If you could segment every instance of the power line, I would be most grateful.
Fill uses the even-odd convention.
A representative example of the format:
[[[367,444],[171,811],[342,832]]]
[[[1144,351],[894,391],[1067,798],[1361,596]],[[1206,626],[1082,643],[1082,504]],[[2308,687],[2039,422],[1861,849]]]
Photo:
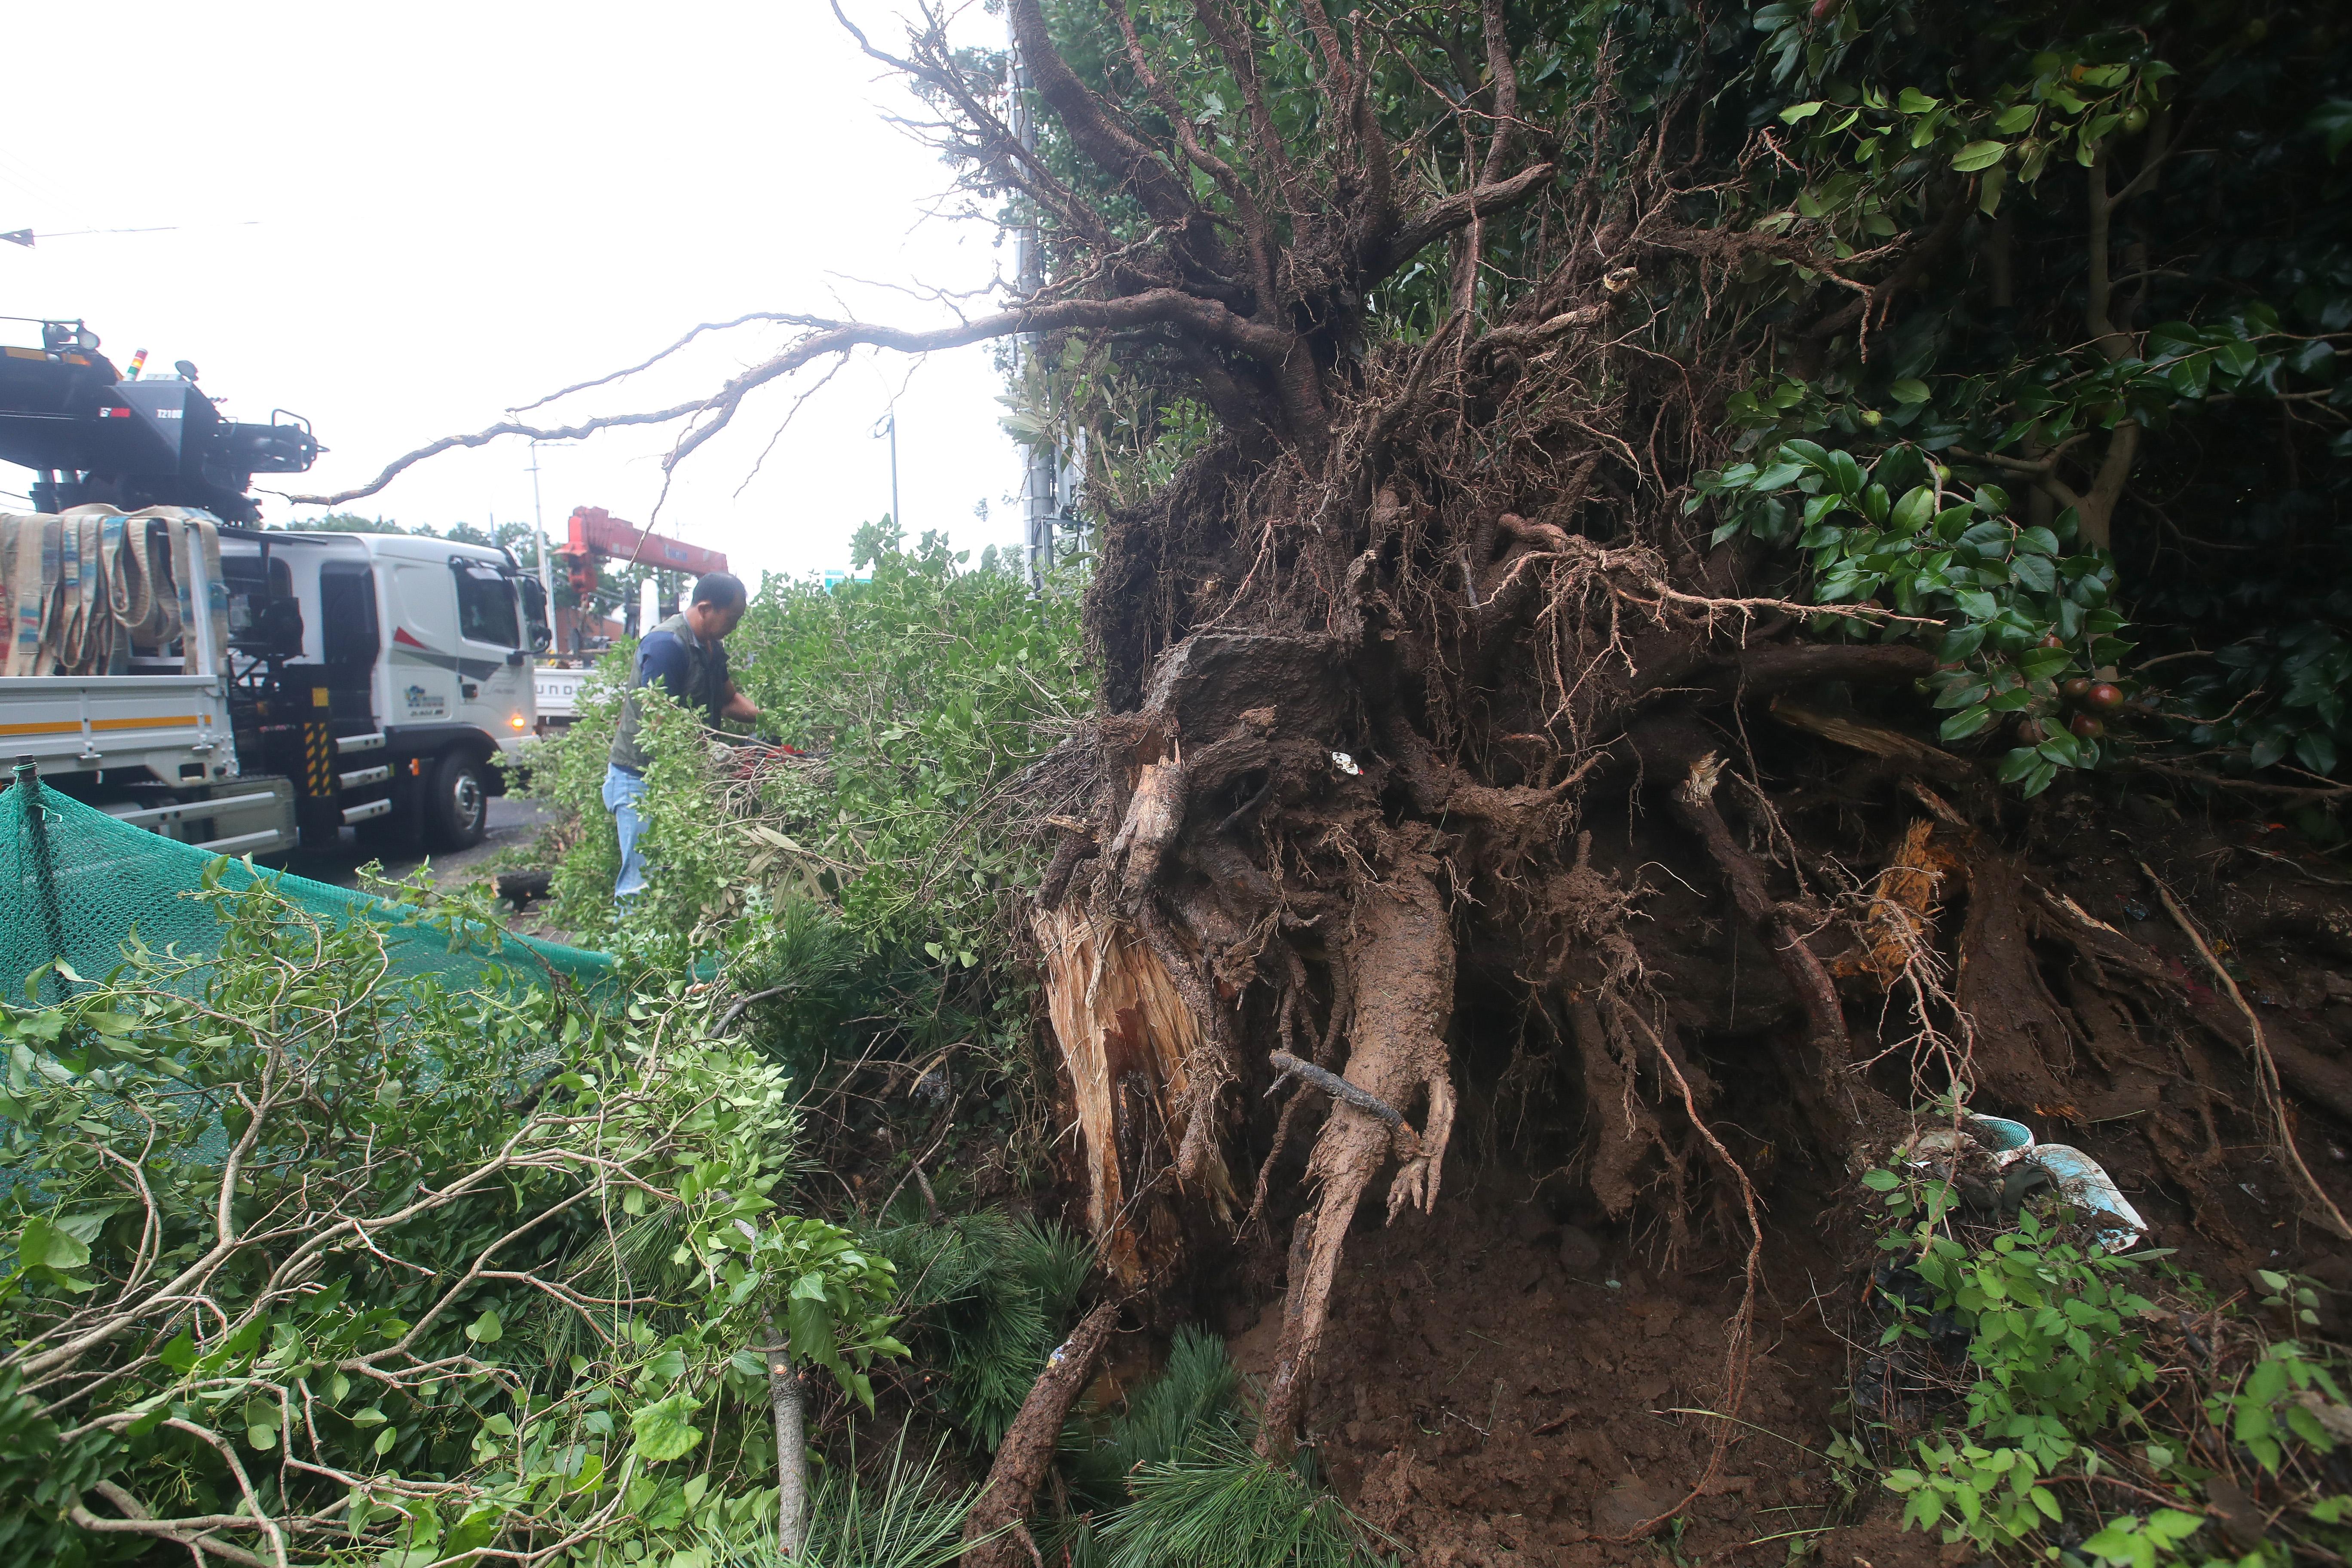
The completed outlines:
[[[37,234],[29,228],[0,232],[0,239],[28,248],[34,247],[37,239],[51,239],[101,235],[144,234],[181,231],[184,226],[159,226],[147,227],[96,228],[69,231],[44,231]],[[260,220],[245,220],[215,225],[192,226],[199,227],[239,226],[258,226]]]

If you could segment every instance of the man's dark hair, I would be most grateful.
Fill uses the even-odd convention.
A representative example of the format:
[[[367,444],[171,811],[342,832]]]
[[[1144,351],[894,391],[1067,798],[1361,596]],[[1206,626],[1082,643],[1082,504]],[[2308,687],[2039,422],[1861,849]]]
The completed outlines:
[[[698,578],[693,590],[691,603],[709,604],[721,610],[735,608],[747,603],[748,592],[740,579],[727,572],[712,572]]]

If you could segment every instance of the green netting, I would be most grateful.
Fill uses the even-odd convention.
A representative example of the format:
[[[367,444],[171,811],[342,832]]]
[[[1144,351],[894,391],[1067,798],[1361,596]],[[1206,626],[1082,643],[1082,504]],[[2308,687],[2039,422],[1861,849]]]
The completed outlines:
[[[216,857],[119,821],[50,787],[0,789],[0,998],[19,1003],[31,972],[58,958],[85,978],[102,977],[121,963],[124,942],[134,933],[152,949],[173,945],[184,956],[210,956],[221,945],[218,922],[208,906],[192,898]],[[313,915],[330,921],[367,919],[380,923],[395,975],[436,974],[449,990],[570,984],[593,994],[613,974],[613,961],[602,953],[509,934],[495,938],[488,930],[451,931],[423,924],[414,911],[384,900],[289,874],[253,870],[231,861],[222,873],[224,885],[239,889],[259,879]]]

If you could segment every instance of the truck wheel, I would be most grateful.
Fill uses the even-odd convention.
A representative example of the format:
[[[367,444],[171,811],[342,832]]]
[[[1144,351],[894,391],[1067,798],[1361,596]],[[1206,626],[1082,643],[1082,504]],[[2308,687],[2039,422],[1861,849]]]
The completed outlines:
[[[444,851],[463,850],[479,843],[486,835],[488,793],[482,763],[467,753],[453,752],[442,757],[433,770],[425,805],[428,841],[433,848]]]

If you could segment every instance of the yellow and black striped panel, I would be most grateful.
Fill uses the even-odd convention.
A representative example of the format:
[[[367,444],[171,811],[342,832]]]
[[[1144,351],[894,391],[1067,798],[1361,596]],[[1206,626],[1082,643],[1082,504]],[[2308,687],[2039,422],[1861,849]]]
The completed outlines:
[[[314,721],[304,724],[306,794],[327,798],[336,794],[335,750],[327,722]]]

